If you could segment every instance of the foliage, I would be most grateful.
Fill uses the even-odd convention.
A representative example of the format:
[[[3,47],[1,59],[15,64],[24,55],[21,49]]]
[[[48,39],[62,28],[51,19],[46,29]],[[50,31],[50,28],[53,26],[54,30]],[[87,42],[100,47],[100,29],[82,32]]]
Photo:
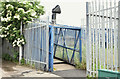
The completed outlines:
[[[25,65],[25,59],[23,57],[20,62],[21,62],[21,65]]]
[[[88,79],[99,79],[96,77],[92,77],[88,75],[87,78]]]
[[[15,52],[13,56],[13,60],[14,62],[18,62],[19,60],[19,52]]]
[[[2,55],[2,59],[8,61],[18,62],[19,58],[19,53],[18,52],[14,52],[14,54],[15,55],[11,56],[7,53],[3,53]]]
[[[12,43],[13,47],[18,46],[24,45],[25,43],[25,39],[23,35],[22,36],[20,32],[20,28],[21,24],[23,26],[28,23],[34,20],[35,18],[39,18],[40,15],[44,14],[43,8],[45,8],[39,4],[41,2],[27,2],[23,1],[21,2],[1,2],[2,8],[1,15],[0,13],[1,17],[1,20],[2,26],[0,26],[0,37],[5,38],[11,43]]]
[[[12,61],[12,58],[9,54],[5,53],[3,54],[2,55],[2,59],[8,61]]]
[[[85,71],[86,67],[86,62],[82,62],[80,63],[81,62],[78,63],[74,66],[78,69],[84,69]]]

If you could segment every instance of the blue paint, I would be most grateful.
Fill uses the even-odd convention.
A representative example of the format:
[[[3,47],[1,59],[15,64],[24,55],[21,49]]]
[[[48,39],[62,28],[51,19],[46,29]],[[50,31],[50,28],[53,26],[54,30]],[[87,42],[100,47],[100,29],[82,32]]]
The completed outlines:
[[[76,49],[65,46],[53,43],[56,45],[67,49],[69,49],[75,51],[79,51],[79,50],[75,48]]]
[[[58,44],[59,37],[61,32],[61,28],[59,31],[59,33],[57,39],[55,40],[56,42],[56,44]],[[57,46],[57,45],[55,45],[54,52],[54,57],[55,57]],[[53,28],[53,27],[52,26],[52,28]]]
[[[80,32],[79,37],[79,50],[80,60],[80,64],[82,61],[82,43],[81,36],[82,34],[80,29],[79,34]]]
[[[83,29],[79,27],[65,26],[63,27],[59,26],[55,26],[49,25],[49,71],[53,71],[53,57],[54,57],[56,52],[57,46],[59,46],[63,48],[63,57],[61,58],[64,58],[64,54],[65,48],[66,50],[68,61],[70,64],[70,61],[67,49],[72,50],[73,50],[73,55],[72,53],[71,62],[74,57],[75,51],[79,52],[79,56],[80,58],[79,59],[81,63],[82,59],[82,39],[81,41],[82,37],[82,30],[80,29]],[[67,47],[66,43],[65,39],[66,41],[65,37],[67,29],[68,30],[72,30],[75,31],[75,35],[74,48]],[[63,41],[63,45],[58,44],[58,42],[60,35],[62,35]],[[79,49],[76,49],[78,40],[79,40]],[[55,43],[54,41],[54,34],[57,35],[55,34],[59,34],[55,37]],[[55,29],[55,33],[54,33],[54,29]],[[85,29],[83,32],[85,33]],[[72,31],[69,33],[71,34]],[[59,29],[59,33],[58,31]],[[68,33],[67,35],[69,35]],[[55,44],[55,48],[54,46]]]
[[[53,69],[53,58],[54,46],[54,36],[53,38],[54,34],[54,29],[55,28],[51,27],[50,28],[49,34],[50,32],[49,41],[49,71],[51,71],[52,73]]]
[[[74,45],[74,49],[76,49],[77,44],[80,33],[79,33],[76,40],[75,41]],[[73,50],[73,52],[72,57],[70,62],[72,62],[73,59],[75,54],[75,50]],[[79,30],[79,32],[80,32],[80,31]]]

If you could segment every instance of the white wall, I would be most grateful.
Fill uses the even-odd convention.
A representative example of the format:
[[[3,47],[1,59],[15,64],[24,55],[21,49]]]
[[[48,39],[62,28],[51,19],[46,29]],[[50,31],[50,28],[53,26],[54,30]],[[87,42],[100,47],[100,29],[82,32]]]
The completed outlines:
[[[57,17],[57,23],[60,24],[68,25],[75,26],[80,26],[81,24],[81,19],[85,18],[86,16],[86,1],[84,0],[41,0],[41,6],[42,4],[45,8],[45,10],[46,14],[50,16],[50,21],[51,19],[52,10],[56,5],[60,5],[61,9],[61,14],[58,14]],[[85,24],[85,21],[84,22]]]

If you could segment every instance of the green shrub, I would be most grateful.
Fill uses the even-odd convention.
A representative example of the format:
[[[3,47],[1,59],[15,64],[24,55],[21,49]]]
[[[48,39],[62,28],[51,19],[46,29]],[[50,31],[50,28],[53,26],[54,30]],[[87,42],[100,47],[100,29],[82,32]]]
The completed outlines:
[[[13,59],[9,54],[5,53],[3,54],[2,55],[2,59],[8,61],[12,61]]]
[[[14,62],[18,62],[19,60],[19,52],[15,52],[13,56],[13,60]]]
[[[25,65],[25,59],[23,57],[20,62],[21,62],[21,65]]]

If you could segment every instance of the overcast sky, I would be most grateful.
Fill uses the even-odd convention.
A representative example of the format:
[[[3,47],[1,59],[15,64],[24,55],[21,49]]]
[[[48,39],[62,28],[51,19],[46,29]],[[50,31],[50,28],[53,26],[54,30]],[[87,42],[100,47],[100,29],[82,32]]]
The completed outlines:
[[[56,5],[60,5],[61,9],[61,14],[58,14],[57,17],[57,24],[69,25],[74,26],[78,26],[82,25],[86,23],[86,2],[90,2],[94,0],[41,0],[41,6],[42,4],[45,8],[46,15],[49,15],[50,16],[50,20],[51,20],[52,10]],[[118,3],[118,0],[95,0],[97,1],[101,1],[99,2],[104,1],[108,1],[106,2],[110,1],[108,2],[112,1],[117,1]],[[114,3],[112,2],[113,4],[114,7]],[[104,6],[106,6],[105,4],[107,3],[105,3]],[[108,6],[110,6],[109,3]],[[84,22],[83,20],[84,18]]]
[[[86,1],[84,0],[41,0],[41,4],[45,7],[45,10],[46,14],[50,16],[50,20],[51,18],[51,16],[52,12],[51,12],[53,8],[57,5],[60,5],[61,9],[61,14],[58,14],[57,17],[57,23],[60,24],[68,25],[75,26],[80,26],[81,24],[81,19],[85,18],[86,16]]]

